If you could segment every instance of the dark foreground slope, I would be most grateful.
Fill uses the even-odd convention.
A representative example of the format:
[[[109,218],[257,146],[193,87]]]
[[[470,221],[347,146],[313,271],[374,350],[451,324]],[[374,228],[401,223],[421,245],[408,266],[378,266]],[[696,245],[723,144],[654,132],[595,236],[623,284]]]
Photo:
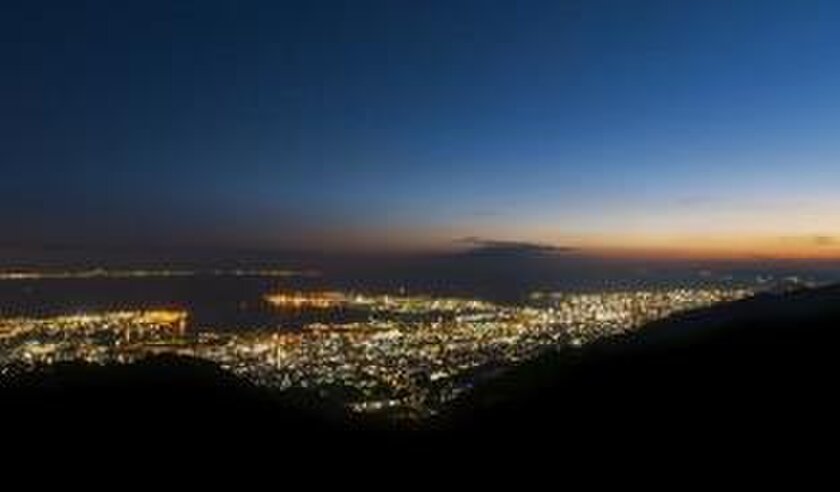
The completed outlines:
[[[647,437],[729,439],[735,437],[769,439],[809,435],[824,437],[836,432],[840,406],[836,393],[840,364],[840,287],[834,287],[777,295],[764,295],[734,303],[679,315],[652,324],[638,332],[598,343],[580,350],[548,353],[481,386],[451,408],[437,424],[443,428],[520,435],[553,435],[571,437]]]
[[[149,358],[129,365],[94,365],[83,363],[61,363],[33,372],[22,372],[0,379],[0,415],[16,429],[27,429],[40,437],[52,435],[78,435],[115,440],[127,437],[159,436],[163,439],[201,436],[220,440],[239,439],[274,434],[308,434],[357,427],[342,407],[313,392],[296,391],[280,394],[259,388],[208,362],[185,357],[164,355]]]
[[[539,440],[549,437],[599,438],[667,436],[675,439],[803,435],[827,436],[835,431],[838,406],[834,392],[840,359],[837,354],[840,323],[840,287],[773,296],[769,295],[678,316],[651,325],[642,331],[579,349],[548,353],[480,385],[437,418],[421,426],[421,430],[469,431],[485,440],[503,436]],[[208,363],[175,357],[158,357],[128,366],[59,365],[41,372],[0,378],[0,412],[9,428],[45,435],[70,432],[112,441],[128,436],[167,439],[187,437],[238,439],[276,443],[293,436],[323,435],[325,431],[390,428],[383,424],[354,418],[333,403],[309,392],[275,394],[255,387]]]

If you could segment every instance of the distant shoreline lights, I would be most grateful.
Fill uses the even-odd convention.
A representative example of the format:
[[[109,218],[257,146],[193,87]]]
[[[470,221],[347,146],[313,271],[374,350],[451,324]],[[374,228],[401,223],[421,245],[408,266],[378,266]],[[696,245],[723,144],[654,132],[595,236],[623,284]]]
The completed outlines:
[[[94,279],[98,278],[109,279],[156,278],[191,277],[208,276],[217,277],[265,277],[269,278],[308,277],[316,277],[321,275],[317,270],[300,270],[246,269],[239,269],[225,270],[221,269],[205,270],[168,270],[164,269],[146,270],[113,270],[98,268],[96,269],[69,271],[45,271],[41,272],[29,271],[6,271],[0,272],[0,281],[43,280],[82,279]]]

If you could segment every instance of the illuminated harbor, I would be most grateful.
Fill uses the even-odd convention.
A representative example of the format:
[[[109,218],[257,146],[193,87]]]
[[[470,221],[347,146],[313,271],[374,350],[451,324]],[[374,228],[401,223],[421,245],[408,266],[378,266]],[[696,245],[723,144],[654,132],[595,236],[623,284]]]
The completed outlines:
[[[265,300],[270,304],[281,308],[286,307],[298,308],[303,307],[330,308],[342,307],[367,309],[374,312],[382,312],[424,314],[442,312],[460,312],[472,310],[489,310],[495,308],[492,304],[480,300],[421,296],[408,296],[349,294],[340,292],[317,292],[311,293],[299,292],[287,293],[283,292],[265,296]]]
[[[343,306],[348,305],[350,301],[349,297],[339,292],[310,293],[298,292],[292,293],[283,293],[273,294],[265,296],[265,300],[270,304],[282,308],[299,308],[310,307],[323,309]]]
[[[264,300],[278,309],[301,307],[349,307],[367,310],[368,320],[360,322],[321,321],[306,324],[302,329],[242,330],[206,331],[198,327],[187,328],[188,311],[175,310],[119,311],[39,318],[0,318],[0,367],[30,368],[62,361],[85,361],[93,363],[127,363],[152,354],[170,353],[209,360],[257,384],[279,390],[294,388],[315,388],[338,395],[347,406],[359,412],[388,411],[399,417],[414,418],[431,414],[494,370],[528,359],[547,349],[573,349],[597,339],[619,334],[680,311],[700,308],[752,295],[748,289],[699,288],[587,293],[537,293],[523,305],[504,305],[473,299],[331,293],[269,293]]]

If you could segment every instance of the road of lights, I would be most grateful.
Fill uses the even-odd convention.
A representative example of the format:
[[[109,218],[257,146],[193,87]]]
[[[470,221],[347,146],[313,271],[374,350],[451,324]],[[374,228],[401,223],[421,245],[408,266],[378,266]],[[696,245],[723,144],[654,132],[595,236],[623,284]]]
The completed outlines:
[[[296,387],[330,391],[357,412],[388,411],[399,417],[413,418],[427,416],[493,372],[551,348],[573,348],[600,338],[628,331],[673,313],[746,297],[753,292],[742,289],[677,289],[576,294],[553,293],[534,295],[525,305],[509,306],[468,299],[348,295],[342,294],[272,294],[265,298],[279,309],[299,306],[346,305],[370,311],[368,321],[352,323],[312,323],[297,331],[279,329],[257,332],[233,329],[222,332],[185,331],[186,311],[117,312],[46,318],[0,319],[0,367],[30,367],[67,360],[83,360],[91,362],[129,362],[151,354],[172,353],[210,360],[260,385],[281,390]]]

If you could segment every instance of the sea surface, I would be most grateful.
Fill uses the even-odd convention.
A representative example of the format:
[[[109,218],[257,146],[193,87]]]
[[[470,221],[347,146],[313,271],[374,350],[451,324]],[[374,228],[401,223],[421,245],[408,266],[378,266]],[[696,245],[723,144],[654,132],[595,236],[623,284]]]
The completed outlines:
[[[192,330],[233,331],[256,329],[293,330],[313,322],[337,322],[364,321],[369,313],[345,308],[327,309],[298,308],[281,310],[265,301],[265,295],[282,292],[315,292],[336,291],[352,293],[471,298],[505,304],[521,304],[534,292],[563,292],[633,290],[659,288],[711,286],[768,289],[783,283],[823,284],[840,281],[840,269],[797,265],[655,265],[533,260],[489,257],[449,257],[412,261],[374,261],[320,265],[318,269],[300,268],[301,275],[231,275],[218,271],[195,269],[185,276],[166,276],[70,278],[52,278],[0,280],[0,317],[41,317],[92,312],[170,308],[186,310],[189,314],[188,328]]]

